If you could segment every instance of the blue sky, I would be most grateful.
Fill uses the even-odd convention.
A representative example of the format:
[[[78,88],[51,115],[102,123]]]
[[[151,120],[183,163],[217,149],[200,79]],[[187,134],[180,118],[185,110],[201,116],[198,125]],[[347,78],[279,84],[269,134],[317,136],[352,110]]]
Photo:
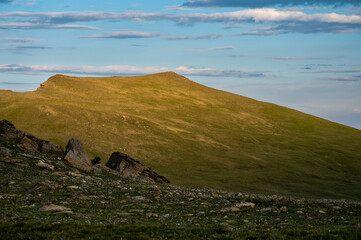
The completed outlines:
[[[84,76],[139,75],[167,71],[174,71],[202,84],[261,100],[289,107],[334,121],[361,129],[361,0],[262,0],[258,1],[244,0],[172,0],[166,1],[132,0],[73,1],[37,0],[0,0],[0,89],[10,89],[16,91],[24,91],[35,90],[40,84],[56,73]]]

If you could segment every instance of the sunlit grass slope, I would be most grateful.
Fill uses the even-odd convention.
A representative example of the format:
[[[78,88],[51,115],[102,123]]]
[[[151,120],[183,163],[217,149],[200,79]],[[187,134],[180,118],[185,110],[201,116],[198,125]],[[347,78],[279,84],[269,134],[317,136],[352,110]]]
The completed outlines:
[[[17,93],[9,91],[0,91],[0,118],[9,120],[15,124],[17,128],[27,131],[41,138],[46,139],[65,145],[69,138],[74,137],[81,139],[91,156],[99,155],[105,161],[113,151],[125,152],[170,179],[172,183],[189,186],[201,186],[235,191],[290,195],[309,197],[323,197],[361,199],[361,131],[325,120],[287,108],[206,87],[174,73],[169,72],[144,76],[132,77],[83,78],[60,75],[53,76],[35,92]]]

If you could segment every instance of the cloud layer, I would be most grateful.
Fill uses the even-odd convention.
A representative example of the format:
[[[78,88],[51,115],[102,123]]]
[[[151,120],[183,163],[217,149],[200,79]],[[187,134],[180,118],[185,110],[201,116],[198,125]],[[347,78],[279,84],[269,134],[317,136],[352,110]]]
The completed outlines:
[[[151,74],[155,73],[172,71],[182,75],[195,76],[222,77],[252,78],[255,77],[273,77],[269,75],[266,75],[266,71],[250,71],[230,70],[206,68],[199,68],[182,66],[175,68],[161,67],[157,66],[140,68],[142,67],[122,65],[117,65],[100,67],[90,66],[70,66],[48,65],[33,65],[11,64],[0,65],[0,72],[6,73],[23,74],[32,74],[36,75],[44,73],[54,73],[77,74],[107,75],[132,75]]]
[[[32,18],[29,24],[45,24],[43,23],[64,24],[74,22],[81,22],[118,19],[116,20],[148,21],[167,20],[182,24],[206,23],[217,22],[226,23],[245,22],[283,22],[287,21],[302,22],[311,22],[338,23],[361,24],[361,16],[357,15],[349,15],[333,13],[328,13],[308,14],[301,11],[279,10],[272,8],[261,8],[259,9],[249,9],[231,12],[205,13],[174,14],[162,13],[147,13],[139,11],[129,11],[117,13],[115,12],[33,12],[10,12],[0,13],[0,17],[21,17]]]
[[[190,7],[245,7],[256,8],[263,7],[278,6],[276,5],[283,6],[309,5],[334,5],[336,6],[348,4],[355,5],[359,5],[361,1],[357,0],[189,0],[181,6]]]
[[[113,32],[109,34],[99,34],[84,36],[79,37],[82,38],[106,38],[121,39],[140,38],[152,38],[161,36],[161,33],[155,32],[149,32],[131,31],[124,31],[120,32]]]
[[[217,23],[228,24],[223,28],[238,28],[247,29],[248,27],[239,23],[254,23],[260,25],[264,23],[268,25],[244,31],[237,35],[272,35],[288,33],[301,33],[305,34],[310,33],[361,33],[361,15],[354,14],[350,15],[335,13],[323,13],[309,14],[301,11],[293,10],[283,10],[272,8],[259,8],[257,9],[248,9],[230,12],[173,14],[165,13],[148,13],[139,11],[109,12],[94,11],[72,12],[8,12],[0,13],[0,18],[9,19],[17,22],[0,23],[0,29],[72,29],[95,30],[99,28],[85,25],[73,24],[79,22],[90,22],[110,20],[123,20],[140,22],[163,21],[170,21],[180,25],[193,25],[199,23]],[[90,38],[132,38],[155,37],[160,35],[160,33],[142,33],[134,31],[127,32],[117,32],[109,34],[104,34],[84,36]],[[165,37],[169,40],[185,40],[212,39],[221,38],[222,36],[218,34],[207,34],[209,35],[191,36],[173,36]],[[271,27],[268,23],[272,23]]]

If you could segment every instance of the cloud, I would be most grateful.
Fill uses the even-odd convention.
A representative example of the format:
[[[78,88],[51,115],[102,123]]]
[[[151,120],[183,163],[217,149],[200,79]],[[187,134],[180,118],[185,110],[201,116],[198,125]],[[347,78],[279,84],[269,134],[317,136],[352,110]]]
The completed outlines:
[[[339,76],[335,77],[321,77],[317,79],[324,80],[338,81],[345,82],[354,82],[361,81],[361,76]]]
[[[331,5],[338,6],[347,4],[356,5],[360,5],[360,0],[189,0],[181,6],[188,7],[238,7],[257,8],[261,7],[280,6],[285,6],[306,5]]]
[[[0,29],[9,29],[7,30],[14,29],[28,29],[26,30],[35,29],[77,29],[92,30],[96,30],[99,28],[89,26],[81,25],[58,24],[56,24],[38,23],[22,22],[14,22],[16,23],[12,23],[0,24]]]
[[[9,44],[10,48],[0,48],[0,51],[20,51],[31,50],[38,49],[42,50],[46,49],[50,49],[49,47],[41,46],[31,46],[23,45],[13,44]]]
[[[205,35],[189,36],[171,36],[165,37],[165,39],[170,40],[194,40],[211,39],[219,39],[223,37],[225,35],[219,34],[207,34],[209,35]]]
[[[232,23],[248,21],[253,22],[282,22],[286,21],[307,22],[344,23],[342,24],[348,23],[361,24],[361,16],[357,15],[348,15],[333,13],[327,13],[309,14],[299,11],[279,10],[272,8],[262,8],[258,9],[248,9],[231,12],[205,13],[170,14],[166,13],[147,13],[139,11],[113,12],[36,12],[10,12],[0,13],[0,17],[22,17],[33,18],[31,21],[43,22],[57,24],[62,24],[74,22],[80,22],[106,20],[115,20],[147,21],[166,20],[173,21],[180,24],[209,23],[213,22]]]
[[[0,41],[12,42],[27,43],[36,42],[40,42],[40,40],[39,39],[29,38],[0,38]]]
[[[291,33],[301,33],[305,34],[322,33],[333,33],[337,34],[354,33],[361,33],[361,23],[354,24],[344,23],[334,23],[312,22],[304,22],[300,23],[294,22],[289,23],[284,23],[275,25],[270,27],[256,28],[255,30],[247,31],[241,33],[238,35],[271,35]],[[231,25],[226,27],[231,28]]]
[[[149,13],[138,11],[112,12],[89,11],[79,12],[6,12],[0,13],[0,18],[22,18],[19,22],[0,24],[0,29],[56,29],[60,28],[93,30],[98,28],[84,25],[73,25],[69,23],[114,20],[124,20],[140,22],[159,21],[165,20],[174,22],[179,25],[193,25],[199,23],[219,23],[228,24],[223,28],[252,28],[237,35],[271,35],[289,33],[357,33],[361,33],[361,15],[355,14],[350,15],[335,13],[319,13],[311,14],[296,10],[283,10],[271,8],[261,8],[259,9],[248,9],[230,12],[202,13],[184,13],[180,14],[160,13]],[[272,23],[272,26],[260,27],[248,27],[239,23],[253,23],[257,24]],[[184,38],[179,40],[185,40],[188,38]]]
[[[221,50],[231,50],[236,48],[233,46],[223,46],[221,47],[208,48],[204,49],[186,49],[187,51],[198,52],[214,51]]]
[[[124,31],[120,32],[113,32],[109,34],[97,34],[85,36],[80,36],[80,38],[107,38],[120,39],[139,38],[152,38],[161,36],[163,34],[156,32],[148,32],[130,31]]]
[[[322,60],[325,58],[313,57],[265,57],[265,59],[281,60]]]
[[[89,66],[68,66],[46,65],[33,65],[11,64],[0,65],[0,72],[18,74],[32,74],[37,75],[45,73],[53,73],[76,74],[109,75],[133,75],[150,74],[162,72],[173,71],[179,74],[191,76],[225,77],[249,78],[262,77],[274,77],[270,75],[266,75],[266,71],[250,71],[230,70],[206,68],[201,68],[182,66],[175,68],[161,67],[157,66],[149,67],[141,67],[121,65],[105,66],[101,67]]]
[[[358,73],[360,72],[361,74],[361,69],[329,69],[327,70],[318,70],[302,71],[297,73]]]

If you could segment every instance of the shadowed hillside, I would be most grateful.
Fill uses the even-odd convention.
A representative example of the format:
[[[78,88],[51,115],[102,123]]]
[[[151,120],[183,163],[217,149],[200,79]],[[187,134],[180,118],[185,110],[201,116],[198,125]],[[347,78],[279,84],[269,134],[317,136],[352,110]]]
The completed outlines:
[[[98,155],[104,159],[115,151],[125,152],[165,176],[173,183],[188,186],[208,187],[236,191],[303,196],[308,197],[323,197],[361,199],[361,131],[325,120],[287,108],[206,87],[174,73],[169,72],[144,76],[132,77],[83,78],[60,75],[53,76],[34,92],[16,93],[9,91],[0,91],[0,118],[10,120],[17,127],[40,137],[65,146],[67,140],[72,137],[79,138],[85,145],[91,157]]]

